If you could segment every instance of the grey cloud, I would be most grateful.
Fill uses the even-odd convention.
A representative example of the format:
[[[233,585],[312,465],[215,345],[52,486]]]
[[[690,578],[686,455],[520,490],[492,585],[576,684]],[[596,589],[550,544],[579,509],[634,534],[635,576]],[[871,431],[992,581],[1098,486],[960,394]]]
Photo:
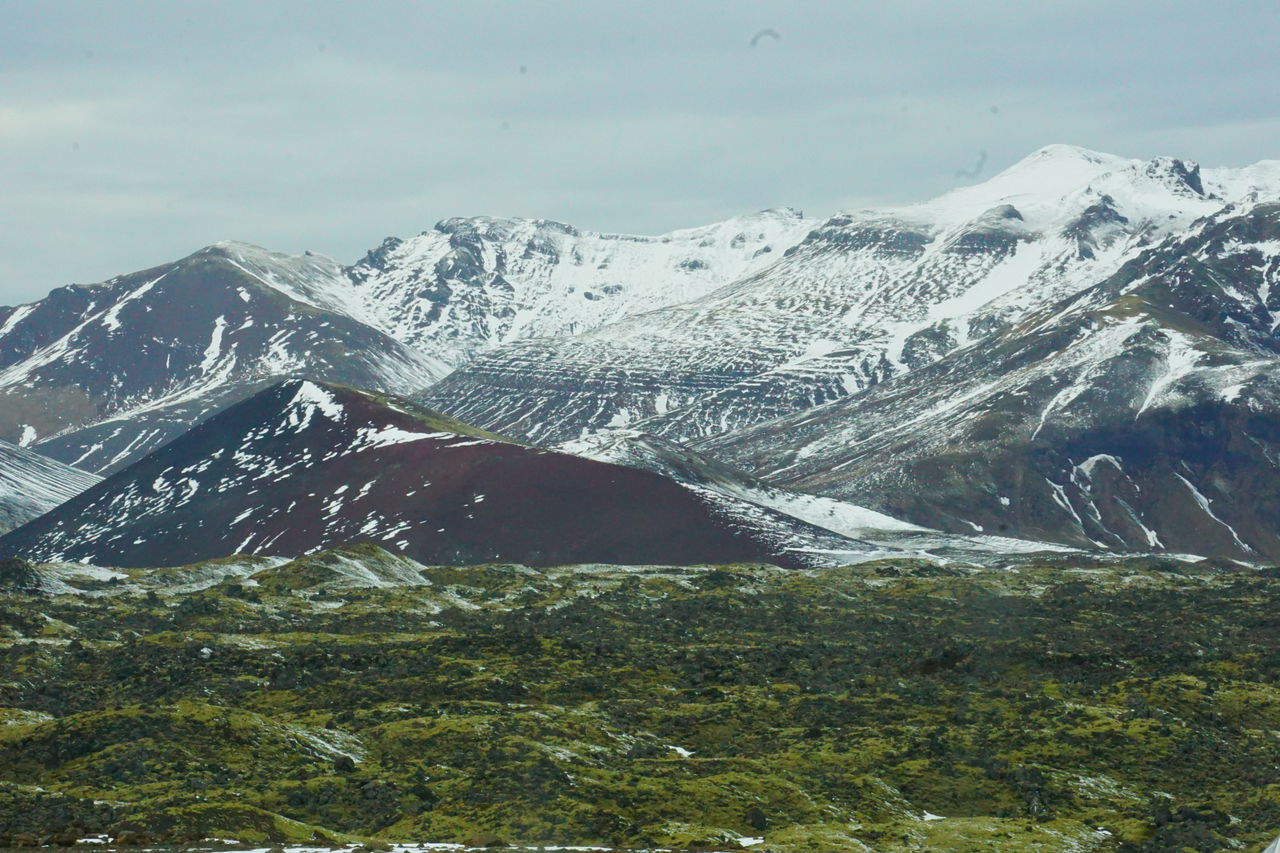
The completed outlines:
[[[656,232],[786,203],[820,216],[843,207],[914,200],[948,190],[985,149],[989,174],[1048,142],[1069,142],[1136,157],[1170,153],[1218,164],[1276,157],[1280,113],[1270,81],[1280,78],[1272,37],[1280,20],[1274,2],[1077,2],[1069,4],[886,2],[784,4],[728,1],[691,4],[528,2],[212,2],[0,3],[0,178],[0,303],[37,298],[54,285],[95,280],[170,259],[222,238],[243,239],[291,252],[309,248],[350,261],[388,234],[414,233],[447,216],[477,214],[547,216],[602,230]],[[767,26],[784,35],[751,49],[749,37]]]

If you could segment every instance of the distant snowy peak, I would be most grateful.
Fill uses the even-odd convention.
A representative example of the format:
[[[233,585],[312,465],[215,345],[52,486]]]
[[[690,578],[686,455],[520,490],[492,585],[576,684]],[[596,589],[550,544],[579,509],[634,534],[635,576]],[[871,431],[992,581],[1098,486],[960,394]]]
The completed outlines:
[[[627,316],[697,298],[717,288],[770,265],[817,224],[792,209],[779,209],[652,237],[588,232],[554,221],[481,217],[449,219],[409,241],[389,238],[349,272],[374,323],[390,334],[457,365],[483,349],[521,338],[563,335],[591,330]]]
[[[42,452],[93,471],[109,471],[134,460],[211,413],[275,380],[306,373],[345,383],[404,392],[427,385],[447,372],[447,367],[366,324],[342,297],[351,287],[340,267],[320,256],[288,257],[236,242],[214,245],[170,264],[93,285],[61,287],[39,302],[0,311],[0,438],[37,444]]]
[[[1249,190],[1280,192],[1280,181],[1272,181],[1265,168],[1201,170],[1198,164],[1166,156],[1146,161],[1118,157],[1068,145],[1053,145],[1043,148],[980,184],[958,188],[930,201],[898,208],[847,213],[855,219],[902,221],[934,234],[964,227],[999,209],[1016,211],[1022,230],[1031,235],[1060,233],[1102,198],[1138,230],[1149,230],[1153,235],[1167,233],[1245,196]]]
[[[238,241],[221,241],[201,250],[195,254],[222,258],[261,285],[276,291],[294,301],[317,309],[342,315],[364,322],[370,322],[367,308],[351,285],[346,266],[328,257],[308,251],[301,255],[292,255],[271,251],[255,245]]]

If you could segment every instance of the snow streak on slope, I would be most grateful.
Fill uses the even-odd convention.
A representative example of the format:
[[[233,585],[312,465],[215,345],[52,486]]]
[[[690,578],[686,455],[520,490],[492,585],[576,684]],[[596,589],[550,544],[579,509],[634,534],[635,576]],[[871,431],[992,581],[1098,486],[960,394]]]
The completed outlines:
[[[0,440],[0,532],[16,527],[70,499],[100,481],[97,476],[60,464],[53,460]]]

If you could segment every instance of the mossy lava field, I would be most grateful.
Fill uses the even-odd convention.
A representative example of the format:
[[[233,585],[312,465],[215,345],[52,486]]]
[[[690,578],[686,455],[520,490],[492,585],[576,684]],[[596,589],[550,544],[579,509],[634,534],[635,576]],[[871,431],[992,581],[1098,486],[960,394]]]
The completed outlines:
[[[112,844],[156,847],[451,843],[474,846],[592,845],[612,849],[800,851],[1175,851],[1258,850],[1280,832],[1280,578],[1277,573],[1145,559],[1103,563],[1069,557],[983,569],[889,560],[841,569],[793,571],[750,565],[691,568],[584,566],[539,570],[519,566],[423,567],[371,547],[355,547],[292,561],[239,558],[180,568],[118,572],[8,562],[0,582],[0,846]]]

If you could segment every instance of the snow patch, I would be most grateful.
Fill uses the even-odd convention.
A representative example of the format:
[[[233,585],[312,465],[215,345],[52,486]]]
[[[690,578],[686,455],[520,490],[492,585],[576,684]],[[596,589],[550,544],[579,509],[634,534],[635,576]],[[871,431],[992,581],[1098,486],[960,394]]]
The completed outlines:
[[[227,323],[225,316],[220,316],[215,320],[210,342],[203,354],[203,358],[200,368],[202,374],[208,374],[216,365],[222,353],[222,342]]]

